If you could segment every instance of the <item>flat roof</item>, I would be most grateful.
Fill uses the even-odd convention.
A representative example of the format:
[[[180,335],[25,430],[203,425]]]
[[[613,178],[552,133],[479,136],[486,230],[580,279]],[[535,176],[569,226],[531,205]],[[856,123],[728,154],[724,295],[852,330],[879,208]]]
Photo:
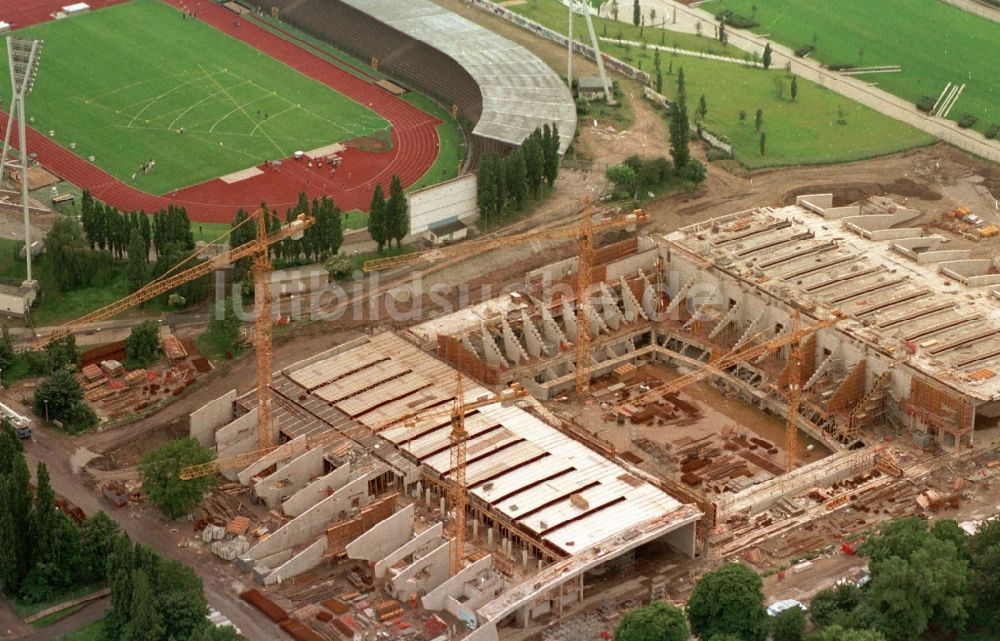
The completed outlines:
[[[471,495],[552,548],[569,556],[684,506],[676,499],[549,425],[521,407],[497,403],[467,413],[467,481]],[[449,410],[454,399],[457,371],[397,335],[384,332],[351,349],[284,372],[275,378],[281,401],[277,405],[281,430],[295,435],[336,425],[343,429],[353,425],[363,429],[352,433],[356,440],[373,448],[379,442],[379,459],[390,453],[433,471],[437,477],[448,479],[451,475]],[[383,422],[423,408],[438,408],[432,417],[388,428],[374,436],[371,429]],[[467,401],[488,396],[491,392],[466,378],[463,389]],[[288,405],[301,405],[306,411],[291,410]],[[326,420],[313,420],[326,413]]]
[[[553,123],[559,127],[560,153],[565,152],[574,137],[577,122],[576,107],[570,92],[558,74],[527,49],[428,0],[342,0],[348,5],[448,55],[470,74],[479,86],[483,101],[482,114],[473,134],[518,146],[537,127]]]
[[[664,237],[671,243],[709,262],[715,268],[776,299],[790,303],[809,315],[826,317],[834,308],[849,317],[836,325],[837,330],[959,392],[984,401],[1000,399],[1000,302],[989,288],[968,287],[943,273],[942,269],[961,269],[972,257],[967,250],[948,250],[943,238],[879,222],[879,215],[836,218],[822,216],[801,205],[776,208],[767,207],[741,212],[688,226]],[[865,233],[873,229],[891,240],[870,240]],[[907,220],[897,214],[886,222]]]

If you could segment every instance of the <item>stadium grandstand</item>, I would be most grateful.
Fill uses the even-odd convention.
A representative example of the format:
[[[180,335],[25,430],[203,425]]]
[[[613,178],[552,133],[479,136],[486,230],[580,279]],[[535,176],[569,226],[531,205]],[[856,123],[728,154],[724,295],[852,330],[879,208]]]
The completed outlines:
[[[474,167],[479,156],[488,149],[500,152],[520,144],[537,126],[555,122],[560,132],[560,152],[565,152],[576,131],[576,111],[572,96],[559,75],[528,50],[428,0],[241,0],[246,4],[255,5],[266,11],[277,8],[281,19],[365,61],[377,59],[380,70],[449,106],[454,105],[473,128],[466,165]]]

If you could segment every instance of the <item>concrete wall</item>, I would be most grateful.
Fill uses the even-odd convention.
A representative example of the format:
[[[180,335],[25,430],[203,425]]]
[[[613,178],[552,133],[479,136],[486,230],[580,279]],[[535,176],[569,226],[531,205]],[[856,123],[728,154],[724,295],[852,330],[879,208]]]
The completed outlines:
[[[487,556],[464,568],[453,577],[427,593],[421,600],[422,607],[432,611],[439,611],[445,609],[445,602],[448,597],[460,597],[463,593],[465,583],[471,581],[480,574],[490,569],[492,563],[491,556]]]
[[[899,229],[887,229],[869,232],[867,235],[872,241],[883,241],[896,240],[917,237],[923,235],[923,230],[919,228],[901,228]]]
[[[388,569],[404,558],[430,543],[432,540],[443,538],[443,525],[440,523],[436,523],[428,529],[409,540],[403,543],[396,549],[386,554],[374,564],[374,574],[376,578],[383,578]],[[409,532],[412,532],[412,524]]]
[[[831,192],[824,194],[811,194],[801,195],[796,198],[796,204],[805,208],[812,210],[821,215],[825,209],[832,207],[833,203],[833,196]]]
[[[969,250],[942,250],[940,251],[927,251],[916,254],[916,263],[921,264],[939,263],[943,262],[970,259],[973,253]]]
[[[232,421],[234,417],[233,403],[237,397],[235,389],[207,403],[189,415],[189,435],[194,438],[204,447],[213,447],[216,443],[216,430],[226,424]]]
[[[253,408],[250,412],[237,418],[228,424],[216,431],[215,438],[217,446],[217,458],[223,458],[235,456],[256,450],[258,446],[257,431],[257,409]],[[236,480],[238,470],[223,470],[222,475],[230,480]]]
[[[392,590],[396,598],[400,600],[407,600],[411,594],[420,594],[428,592],[442,584],[449,577],[450,541],[444,539],[440,544],[429,550],[391,579]]]
[[[340,489],[350,481],[350,471],[349,466],[344,465],[321,477],[316,479],[295,493],[282,504],[282,510],[286,516],[295,517],[301,514],[335,491]]]
[[[348,558],[373,562],[379,561],[405,543],[413,533],[414,505],[410,504],[404,508],[376,525],[347,545],[345,548]]]
[[[659,254],[658,248],[652,248],[613,262],[607,265],[605,282],[609,282],[624,276],[632,276],[641,269],[648,273],[652,268],[656,259]]]
[[[457,220],[468,221],[478,218],[477,197],[477,178],[473,172],[431,187],[407,194],[410,210],[410,235],[421,234],[435,224]]]
[[[262,457],[238,473],[237,478],[242,485],[251,485],[254,476],[277,462],[279,467],[283,467],[283,462],[288,461],[301,455],[307,449],[306,436],[303,435],[280,446],[275,450]]]
[[[260,559],[311,541],[325,532],[332,522],[350,514],[353,499],[358,498],[360,506],[366,505],[370,499],[367,493],[367,478],[361,478],[353,481],[320,502],[276,531],[272,535],[249,550],[248,555],[254,559]]]
[[[693,559],[696,552],[696,536],[695,523],[689,523],[664,535],[663,539],[672,547],[678,551]]]
[[[316,448],[298,456],[279,468],[272,474],[258,481],[254,486],[254,492],[259,498],[263,499],[270,509],[276,509],[281,502],[294,494],[305,486],[311,480],[322,474],[324,467],[324,453],[323,448]]]
[[[313,543],[274,570],[264,581],[265,586],[278,583],[308,571],[314,568],[321,563],[328,546],[328,539],[325,533]]]
[[[940,265],[942,270],[947,269],[962,276],[975,276],[988,274],[992,266],[992,261],[988,259],[971,259],[945,262]]]
[[[1000,274],[988,274],[990,275],[985,275],[969,277],[966,284],[971,287],[982,287],[992,285],[1000,284]]]

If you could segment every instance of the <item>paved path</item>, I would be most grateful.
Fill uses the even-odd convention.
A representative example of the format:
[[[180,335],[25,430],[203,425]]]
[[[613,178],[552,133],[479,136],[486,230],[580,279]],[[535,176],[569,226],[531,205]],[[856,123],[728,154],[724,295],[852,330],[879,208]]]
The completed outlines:
[[[104,616],[109,606],[109,599],[103,599],[87,605],[77,612],[51,625],[19,639],[19,641],[54,641],[87,625],[99,619]]]
[[[272,641],[280,636],[277,627],[261,613],[239,599],[237,592],[242,586],[236,585],[231,578],[218,571],[218,565],[188,549],[177,546],[186,539],[191,526],[185,522],[169,523],[161,522],[152,528],[150,518],[133,518],[131,509],[113,509],[85,487],[80,478],[71,471],[69,463],[71,453],[64,448],[64,442],[45,430],[36,430],[32,439],[25,444],[25,453],[29,467],[33,474],[39,460],[47,464],[54,490],[78,506],[88,515],[103,510],[127,532],[132,540],[155,549],[164,557],[176,559],[195,570],[204,582],[204,592],[209,604],[230,619],[242,632],[243,636],[253,641]],[[85,608],[68,620],[92,608]],[[104,614],[101,609],[92,621]],[[55,639],[45,635],[36,639]],[[36,636],[26,637],[34,641]],[[172,533],[173,527],[180,531]],[[103,600],[97,605],[104,606]]]
[[[959,8],[965,11],[989,20],[1000,23],[1000,7],[994,7],[972,0],[942,0],[942,1]]]
[[[860,80],[828,70],[814,60],[796,57],[791,49],[771,41],[773,67],[780,68],[790,64],[793,73],[921,130],[970,153],[995,162],[1000,162],[1000,141],[988,141],[978,131],[960,129],[955,122],[925,115],[910,102],[869,85]],[[673,0],[641,0],[642,12],[648,16],[650,9],[655,9],[658,21],[662,18],[670,20],[676,15],[677,24],[668,24],[669,28],[691,32],[694,25],[701,21],[704,33],[710,36],[716,22],[713,15],[701,9],[691,8]],[[762,56],[767,39],[755,35],[750,32],[729,27],[727,31],[730,44],[742,50]],[[619,21],[628,22],[631,17],[631,1],[619,0]],[[972,0],[947,0],[952,3],[963,2],[982,7]]]

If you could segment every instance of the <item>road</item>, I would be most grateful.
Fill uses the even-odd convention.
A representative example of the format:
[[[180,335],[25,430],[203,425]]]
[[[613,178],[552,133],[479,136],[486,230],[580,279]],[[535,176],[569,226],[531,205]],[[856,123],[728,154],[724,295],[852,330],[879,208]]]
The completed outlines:
[[[33,474],[38,462],[47,464],[54,490],[78,506],[88,515],[103,510],[121,526],[134,541],[155,549],[163,556],[177,560],[192,568],[204,581],[204,592],[209,604],[230,619],[242,632],[244,636],[252,641],[272,641],[280,634],[274,624],[262,614],[237,597],[242,586],[235,585],[231,578],[222,575],[200,555],[180,544],[188,538],[189,525],[185,523],[172,524],[162,519],[150,527],[150,518],[134,518],[129,510],[113,508],[85,486],[80,477],[71,471],[69,461],[75,447],[70,439],[62,438],[39,428],[30,442],[26,442],[25,455]]]
[[[790,65],[793,73],[912,126],[977,156],[1000,163],[1000,142],[987,140],[979,132],[961,129],[954,121],[928,116],[917,110],[914,104],[870,85],[858,79],[827,70],[819,62],[806,58],[798,58],[788,47],[772,42],[772,67],[779,68]],[[699,22],[711,32],[711,27],[716,23],[715,16],[701,9],[692,8],[674,0],[641,0],[640,4],[647,16],[650,9],[655,9],[658,16],[676,16],[677,25],[670,24],[668,28],[690,31],[693,24]],[[729,44],[748,52],[762,56],[767,40],[748,31],[728,27],[727,31]],[[619,7],[619,21],[628,21],[632,14],[632,0],[617,0]]]

